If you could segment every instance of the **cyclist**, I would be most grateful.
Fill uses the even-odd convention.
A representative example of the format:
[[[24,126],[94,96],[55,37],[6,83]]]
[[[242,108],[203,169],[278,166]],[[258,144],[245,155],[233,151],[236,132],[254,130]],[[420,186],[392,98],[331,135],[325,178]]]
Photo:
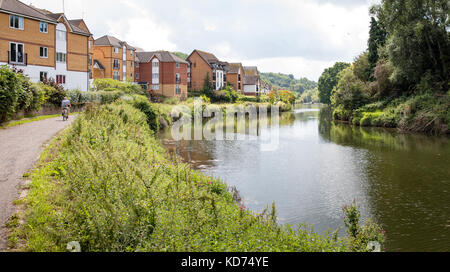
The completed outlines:
[[[69,99],[66,96],[62,102],[62,112],[63,120],[68,120],[69,117],[71,104]]]

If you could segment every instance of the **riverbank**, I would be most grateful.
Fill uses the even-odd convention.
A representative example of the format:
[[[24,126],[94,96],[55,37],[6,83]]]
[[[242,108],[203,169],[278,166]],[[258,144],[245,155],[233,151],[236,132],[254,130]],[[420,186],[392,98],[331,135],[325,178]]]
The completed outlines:
[[[397,128],[401,131],[406,132],[415,132],[438,135],[446,135],[450,134],[450,92],[446,95],[438,95],[427,93],[421,95],[417,95],[382,101],[366,105],[353,111],[345,109],[341,106],[334,108],[333,117],[336,120],[348,122],[354,125],[361,126],[369,126],[378,127]]]
[[[317,234],[302,226],[295,230],[288,226],[278,226],[275,207],[262,214],[256,214],[239,205],[222,181],[204,175],[172,159],[155,138],[147,123],[148,119],[142,112],[124,103],[88,108],[86,112],[81,114],[70,129],[55,139],[43,154],[38,168],[32,173],[30,189],[27,199],[23,201],[24,212],[16,217],[16,228],[12,230],[11,240],[16,250],[35,251],[65,251],[68,242],[79,241],[83,251],[256,251],[260,252],[273,251],[321,252],[326,251],[365,251],[368,240],[379,238],[379,228],[370,229],[370,237],[365,236],[352,239]],[[368,231],[360,231],[366,235]]]

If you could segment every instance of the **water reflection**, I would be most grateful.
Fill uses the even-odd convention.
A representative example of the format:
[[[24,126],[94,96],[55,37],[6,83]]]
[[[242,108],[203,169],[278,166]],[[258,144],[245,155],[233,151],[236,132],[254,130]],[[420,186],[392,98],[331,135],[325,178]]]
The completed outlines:
[[[342,207],[356,199],[361,206],[364,217],[373,216],[383,225],[388,234],[387,249],[395,251],[450,251],[450,171],[448,166],[450,161],[450,144],[447,138],[405,134],[400,134],[393,130],[370,128],[361,128],[332,122],[330,109],[313,106],[300,106],[293,112],[280,115],[280,144],[277,150],[272,152],[261,152],[259,137],[238,141],[173,141],[170,136],[170,131],[163,133],[161,137],[166,147],[176,152],[186,161],[207,174],[219,177],[240,190],[249,208],[259,212],[274,201],[277,205],[281,223],[297,224],[301,222],[313,225],[318,232],[342,227]],[[259,127],[258,136],[275,128],[270,127]]]

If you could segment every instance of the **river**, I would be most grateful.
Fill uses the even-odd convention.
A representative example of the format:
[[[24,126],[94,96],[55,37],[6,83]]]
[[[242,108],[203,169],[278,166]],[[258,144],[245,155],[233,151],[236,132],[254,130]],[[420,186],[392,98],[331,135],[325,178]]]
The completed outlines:
[[[276,150],[269,151],[261,149],[261,141],[256,137],[238,141],[174,141],[169,130],[159,134],[165,147],[181,156],[183,160],[206,174],[219,177],[231,186],[236,186],[245,200],[246,207],[259,212],[275,201],[280,223],[295,225],[303,223],[313,226],[318,233],[341,228],[343,234],[343,217],[342,208],[355,200],[361,206],[362,220],[372,217],[386,230],[387,240],[385,247],[387,251],[450,251],[450,139],[446,137],[436,137],[399,133],[395,130],[356,127],[332,122],[330,110],[318,105],[298,105],[292,113],[282,113],[279,129],[279,144]],[[268,131],[276,128],[268,126]]]

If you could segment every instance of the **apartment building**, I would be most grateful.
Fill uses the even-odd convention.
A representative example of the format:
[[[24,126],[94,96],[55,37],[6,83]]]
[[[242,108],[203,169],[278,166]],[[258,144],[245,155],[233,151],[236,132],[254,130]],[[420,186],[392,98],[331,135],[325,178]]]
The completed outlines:
[[[67,89],[78,89],[87,91],[89,87],[89,67],[88,63],[89,55],[89,40],[92,35],[83,20],[68,20],[63,13],[54,13],[31,6],[16,0],[0,0],[0,65],[6,64],[23,71],[32,81],[36,82],[52,78],[62,85]]]
[[[186,99],[188,90],[188,73],[189,63],[186,61],[168,51],[157,51],[153,52],[136,52],[135,81],[144,88],[156,94],[168,97],[177,97],[181,99]]]
[[[226,67],[227,63],[219,61],[214,54],[198,50],[194,50],[189,56],[187,60],[190,65],[190,75],[189,79],[190,83],[190,90],[201,90],[203,86],[205,78],[208,75],[216,91],[224,88],[226,84],[227,80]]]
[[[244,95],[255,96],[261,95],[260,94],[260,76],[257,67],[250,67],[246,66],[248,67],[243,67],[244,71],[244,81],[243,86],[244,84],[243,93]]]
[[[226,82],[232,85],[232,86],[235,91],[242,92],[243,90],[243,85],[244,71],[242,63],[228,63],[226,66]]]
[[[122,41],[112,36],[106,35],[99,38],[94,41],[93,52],[93,79],[102,78],[109,78],[122,81],[134,81],[135,75],[135,59],[136,49],[124,41]]]

